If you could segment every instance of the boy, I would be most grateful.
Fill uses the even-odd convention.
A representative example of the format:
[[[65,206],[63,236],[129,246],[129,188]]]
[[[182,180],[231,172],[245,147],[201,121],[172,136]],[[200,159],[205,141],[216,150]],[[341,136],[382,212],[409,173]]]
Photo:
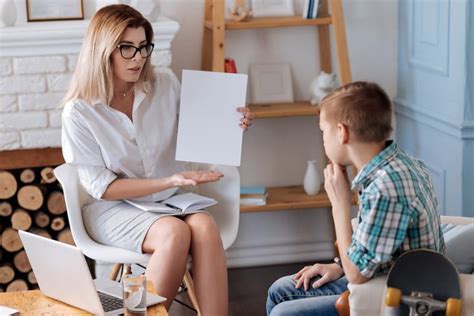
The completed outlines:
[[[347,290],[347,283],[364,283],[377,274],[387,273],[391,265],[401,253],[414,248],[427,248],[441,252],[445,251],[444,239],[440,227],[440,221],[437,201],[429,174],[421,163],[402,152],[393,141],[386,141],[392,131],[391,122],[392,104],[384,90],[374,83],[364,82],[354,82],[341,87],[323,99],[320,105],[321,110],[319,126],[322,132],[325,152],[331,162],[324,170],[325,180],[325,189],[331,202],[339,253],[341,257],[336,263],[307,266],[294,275],[281,278],[270,287],[267,300],[267,313],[271,315],[337,315],[335,304],[339,294]],[[351,231],[351,189],[357,189],[359,193],[359,203],[358,226],[353,235]],[[345,167],[353,165],[359,171],[350,185]]]

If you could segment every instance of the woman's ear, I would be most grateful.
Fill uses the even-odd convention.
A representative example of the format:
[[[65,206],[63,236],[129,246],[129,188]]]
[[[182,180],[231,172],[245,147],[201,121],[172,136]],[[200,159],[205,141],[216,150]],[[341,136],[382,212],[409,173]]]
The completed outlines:
[[[349,140],[350,134],[349,134],[350,132],[348,126],[345,125],[341,123],[340,122],[337,126],[338,130],[338,137],[340,144],[347,144]]]

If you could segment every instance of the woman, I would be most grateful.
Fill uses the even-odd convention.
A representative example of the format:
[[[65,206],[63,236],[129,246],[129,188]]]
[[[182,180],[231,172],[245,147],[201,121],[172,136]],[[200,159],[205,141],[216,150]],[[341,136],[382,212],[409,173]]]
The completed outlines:
[[[157,201],[165,199],[176,193],[180,187],[219,180],[223,175],[214,171],[183,172],[183,164],[174,160],[177,129],[178,103],[180,84],[169,69],[155,69],[151,66],[149,58],[153,50],[153,31],[149,22],[136,10],[126,5],[112,5],[100,9],[92,19],[78,59],[77,66],[70,88],[65,98],[62,141],[64,160],[77,166],[81,183],[92,197],[83,209],[83,220],[90,236],[100,243],[152,254],[145,273],[158,292],[169,299],[165,303],[168,310],[185,272],[188,253],[192,255],[194,280],[197,298],[203,315],[227,315],[227,277],[225,257],[218,229],[212,217],[206,213],[199,213],[180,218],[155,214],[141,211],[121,200],[126,199],[138,199],[146,201]],[[245,130],[251,125],[252,115],[245,107],[236,109],[243,114],[240,125]]]

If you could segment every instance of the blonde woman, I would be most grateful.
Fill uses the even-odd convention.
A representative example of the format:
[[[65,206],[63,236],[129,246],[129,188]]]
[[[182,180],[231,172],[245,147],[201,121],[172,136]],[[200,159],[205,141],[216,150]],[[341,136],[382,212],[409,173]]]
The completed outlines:
[[[149,58],[153,50],[153,31],[149,22],[136,10],[126,5],[112,5],[100,9],[92,19],[80,53],[71,86],[66,96],[63,114],[62,144],[65,161],[77,166],[81,182],[92,198],[83,209],[83,220],[90,236],[101,243],[152,254],[145,273],[160,294],[168,298],[165,304],[168,310],[185,272],[188,253],[193,257],[193,273],[197,297],[203,315],[227,315],[227,277],[225,257],[218,229],[212,217],[206,213],[199,213],[180,218],[144,212],[124,203],[122,199],[140,199],[148,201],[156,201],[165,199],[176,193],[181,186],[217,181],[222,177],[221,173],[210,171],[184,172],[182,164],[174,160],[176,139],[179,91],[180,87],[178,80],[170,70],[153,68]],[[240,107],[238,111],[242,113],[240,125],[245,131],[252,122],[252,115],[246,108]]]

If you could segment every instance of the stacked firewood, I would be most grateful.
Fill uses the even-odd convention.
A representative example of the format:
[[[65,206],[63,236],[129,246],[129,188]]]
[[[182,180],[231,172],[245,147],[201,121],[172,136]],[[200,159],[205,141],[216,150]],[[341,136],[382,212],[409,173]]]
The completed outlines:
[[[47,167],[45,168],[34,168],[10,170],[0,170],[0,292],[20,291],[37,288],[36,280],[18,234],[18,230],[25,230],[47,238],[55,239],[73,245],[73,239],[69,228],[64,198],[61,187],[54,175],[53,168]]]

